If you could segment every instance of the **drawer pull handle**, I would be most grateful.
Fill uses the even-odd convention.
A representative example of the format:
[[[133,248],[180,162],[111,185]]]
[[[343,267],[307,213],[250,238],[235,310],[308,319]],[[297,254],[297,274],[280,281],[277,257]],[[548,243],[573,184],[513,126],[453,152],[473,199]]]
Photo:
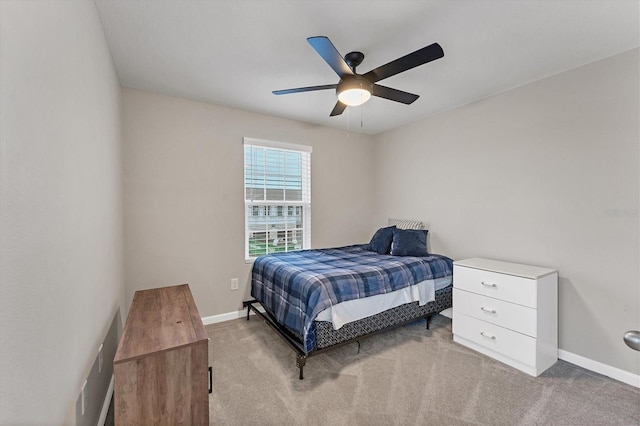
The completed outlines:
[[[481,283],[483,286],[496,288],[497,286],[497,284],[493,283],[487,283],[483,281]]]
[[[495,340],[496,338],[496,336],[494,335],[489,335],[484,333],[486,332],[481,332],[480,334],[484,337],[491,338],[489,339]]]
[[[494,314],[496,313],[496,310],[494,309],[485,308],[483,305],[480,309],[483,311]]]

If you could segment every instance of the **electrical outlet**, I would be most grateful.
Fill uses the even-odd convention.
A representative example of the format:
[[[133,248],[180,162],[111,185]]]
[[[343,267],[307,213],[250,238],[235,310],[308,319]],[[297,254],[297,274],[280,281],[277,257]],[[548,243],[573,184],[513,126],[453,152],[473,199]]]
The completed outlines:
[[[238,278],[232,278],[231,281],[231,290],[238,290],[239,288],[239,282]]]
[[[98,359],[99,373],[101,373],[103,366],[103,344],[101,344],[98,351]]]
[[[85,415],[85,408],[88,402],[88,392],[86,388],[87,384],[87,381],[85,380],[82,386],[81,391],[81,415]]]

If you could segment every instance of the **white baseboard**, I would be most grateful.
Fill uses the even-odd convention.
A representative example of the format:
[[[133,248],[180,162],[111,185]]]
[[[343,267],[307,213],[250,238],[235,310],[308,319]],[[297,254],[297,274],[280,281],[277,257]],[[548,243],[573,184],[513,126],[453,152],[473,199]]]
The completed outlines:
[[[589,370],[606,376],[630,385],[635,387],[640,388],[640,376],[624,370],[619,369],[585,357],[560,349],[558,351],[558,358]]]
[[[234,311],[222,314],[204,317],[202,319],[204,325],[208,325],[223,322],[245,317],[247,312],[244,310],[240,310],[238,311]]]
[[[440,312],[439,314],[451,319],[453,318],[453,308],[449,308]]]
[[[98,422],[98,426],[104,426],[109,409],[113,393],[114,387],[114,376],[112,375],[105,399],[103,405],[100,416]]]

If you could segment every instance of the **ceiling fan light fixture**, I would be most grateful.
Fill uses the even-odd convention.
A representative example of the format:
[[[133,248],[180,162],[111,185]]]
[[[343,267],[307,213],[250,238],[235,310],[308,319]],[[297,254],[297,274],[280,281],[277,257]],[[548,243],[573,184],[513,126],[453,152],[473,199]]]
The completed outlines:
[[[346,76],[338,85],[336,89],[337,96],[339,101],[348,106],[355,106],[362,105],[370,99],[372,94],[373,84],[362,78],[358,75]]]
[[[350,106],[356,106],[361,105],[368,101],[371,97],[371,93],[365,89],[361,88],[355,88],[342,91],[338,94],[338,99],[344,104]]]

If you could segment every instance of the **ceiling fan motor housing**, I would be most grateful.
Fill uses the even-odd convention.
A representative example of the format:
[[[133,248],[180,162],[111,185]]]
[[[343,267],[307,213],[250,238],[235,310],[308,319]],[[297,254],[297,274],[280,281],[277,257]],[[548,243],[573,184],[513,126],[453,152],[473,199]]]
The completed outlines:
[[[336,94],[339,94],[344,91],[354,89],[363,89],[371,93],[373,92],[373,82],[366,78],[361,75],[353,74],[355,75],[346,75],[341,79],[336,88]]]

